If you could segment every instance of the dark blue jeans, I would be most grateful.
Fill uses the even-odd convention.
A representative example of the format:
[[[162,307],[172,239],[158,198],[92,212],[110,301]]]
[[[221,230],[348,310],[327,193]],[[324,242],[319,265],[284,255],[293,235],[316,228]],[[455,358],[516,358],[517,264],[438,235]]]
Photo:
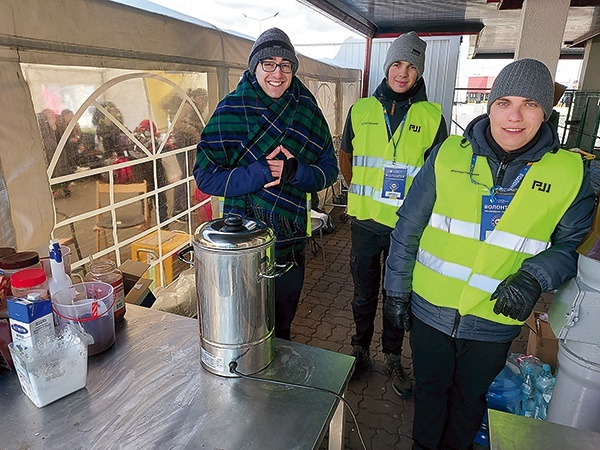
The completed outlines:
[[[275,305],[275,337],[283,339],[290,340],[291,336],[291,325],[297,309],[304,281],[305,273],[305,253],[295,255],[296,264],[290,270],[280,277],[276,278],[274,283]]]
[[[366,349],[370,348],[374,332],[374,322],[377,310],[379,294],[382,293],[383,302],[387,301],[383,284],[385,261],[388,255],[390,242],[390,233],[376,233],[353,222],[351,226],[351,249],[350,268],[354,283],[354,293],[352,304],[356,333],[352,338],[351,345],[358,345]],[[382,341],[384,353],[397,355],[401,353],[404,330],[395,327],[383,317],[383,330]]]
[[[487,390],[494,379],[504,366],[511,343],[485,342],[453,338],[427,325],[413,316],[410,338],[413,363],[413,374],[415,379],[414,398],[413,449],[427,449],[462,450],[470,449],[485,412]]]

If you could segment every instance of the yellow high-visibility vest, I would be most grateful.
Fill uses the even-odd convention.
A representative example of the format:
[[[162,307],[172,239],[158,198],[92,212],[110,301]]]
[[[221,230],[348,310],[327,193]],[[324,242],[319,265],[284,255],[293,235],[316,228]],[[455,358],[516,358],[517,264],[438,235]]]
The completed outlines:
[[[451,136],[442,144],[435,162],[436,200],[431,217],[421,238],[413,278],[413,290],[434,305],[457,309],[462,316],[469,314],[503,324],[518,325],[524,323],[493,312],[494,302],[490,301],[491,294],[506,277],[519,269],[524,260],[548,249],[555,228],[579,192],[585,171],[580,156],[565,150],[546,153],[541,160],[532,164],[511,201],[491,233],[482,241],[480,237],[483,197],[489,195],[493,180],[486,157],[477,157],[472,173],[473,183],[469,174],[473,153],[470,145],[463,147],[459,136]]]
[[[357,101],[352,108],[351,121],[355,136],[353,140],[352,179],[348,192],[348,214],[362,220],[371,219],[393,228],[397,219],[396,213],[411,185],[414,178],[424,163],[424,153],[432,146],[441,122],[441,108],[439,104],[422,101],[412,105],[402,123],[389,141],[383,106],[376,98],[371,96]],[[406,168],[406,177],[404,197],[395,199],[382,197],[385,165]]]

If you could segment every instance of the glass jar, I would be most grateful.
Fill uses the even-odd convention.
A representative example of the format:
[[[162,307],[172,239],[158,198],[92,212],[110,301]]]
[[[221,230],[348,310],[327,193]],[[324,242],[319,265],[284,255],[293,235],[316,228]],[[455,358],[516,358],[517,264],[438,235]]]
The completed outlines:
[[[14,248],[10,247],[0,247],[0,258],[1,258],[7,255],[16,253],[16,251]]]
[[[0,309],[5,302],[6,297],[9,293],[9,277],[4,275],[0,272]],[[10,254],[13,254],[17,251],[11,247],[0,247],[0,258]]]
[[[10,279],[13,274],[23,269],[38,268],[42,268],[38,253],[34,251],[25,251],[23,252],[14,252],[0,257],[0,275],[3,277],[8,278],[8,284],[9,286],[7,295],[11,295]]]
[[[118,322],[122,320],[125,314],[126,310],[124,299],[124,288],[122,272],[116,268],[116,264],[111,260],[105,259],[95,261],[89,266],[89,270],[83,279],[86,281],[101,281],[109,284],[113,287],[114,305],[114,312],[115,322]]]
[[[0,257],[0,272],[9,276],[21,269],[32,268],[42,268],[38,253],[34,251],[26,251],[22,252],[14,252]]]
[[[41,298],[45,299],[49,298],[48,284],[46,275],[43,269],[39,268],[34,268],[32,269],[24,269],[17,272],[12,275],[10,280],[11,284],[12,293],[14,297],[23,298],[27,298],[28,294],[39,294]]]

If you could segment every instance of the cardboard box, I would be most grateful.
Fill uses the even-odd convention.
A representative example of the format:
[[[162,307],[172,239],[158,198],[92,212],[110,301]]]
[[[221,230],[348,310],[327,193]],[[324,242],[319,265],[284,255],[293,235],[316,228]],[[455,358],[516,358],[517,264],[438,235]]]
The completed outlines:
[[[138,281],[145,273],[150,266],[146,263],[133,260],[129,259],[122,263],[119,269],[123,274],[124,292],[126,297],[130,290],[134,287]]]
[[[39,340],[54,335],[54,322],[52,308],[52,303],[50,299],[42,299],[34,301],[26,299],[16,298],[7,298],[9,321],[13,342],[18,342],[27,347],[34,347]]]
[[[135,241],[131,245],[131,259],[147,263],[153,266],[148,272],[147,277],[153,279],[155,286],[168,286],[176,277],[177,252],[182,248],[190,243],[191,235],[181,232],[164,230],[161,232],[160,251],[164,257],[166,255],[172,255],[162,261],[162,266],[164,278],[164,285],[160,275],[160,267],[156,262],[159,258],[159,252],[158,231],[153,232]]]
[[[153,304],[156,299],[150,289],[150,285],[152,284],[153,280],[146,278],[140,278],[134,286],[130,289],[128,293],[125,297],[125,302],[142,306],[149,307]]]
[[[542,362],[550,365],[554,371],[557,365],[558,340],[554,334],[549,323],[547,321],[547,314],[539,311],[534,311],[524,323],[530,328],[527,349],[527,353],[538,357]]]

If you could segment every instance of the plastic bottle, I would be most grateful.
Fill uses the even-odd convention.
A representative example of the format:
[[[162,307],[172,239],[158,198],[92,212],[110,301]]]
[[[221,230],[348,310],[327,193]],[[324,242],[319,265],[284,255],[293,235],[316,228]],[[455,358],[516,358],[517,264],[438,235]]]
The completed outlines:
[[[49,253],[52,275],[48,282],[49,291],[51,296],[55,294],[55,293],[72,285],[72,281],[66,273],[62,256],[60,245],[57,240],[50,240]]]
[[[27,269],[21,270],[12,275],[11,280],[11,287],[13,296],[25,299],[29,293],[39,293],[42,298],[49,298],[48,291],[49,285],[43,269],[34,268],[32,269]]]
[[[34,251],[27,251],[25,252],[17,252],[9,253],[1,257],[0,258],[0,274],[3,279],[2,286],[2,290],[5,296],[11,295],[10,278],[13,274],[23,269],[42,268],[38,253]]]
[[[542,420],[546,420],[548,405],[552,395],[555,383],[555,379],[551,372],[551,367],[547,364],[543,364],[542,371],[535,380],[535,392],[534,396],[535,402],[535,410],[534,417]]]
[[[89,268],[89,272],[85,275],[84,280],[87,281],[101,281],[113,285],[113,293],[115,302],[114,307],[114,312],[115,322],[118,322],[122,320],[125,314],[126,310],[124,299],[124,288],[122,272],[116,268],[116,264],[111,260],[107,259],[102,259],[104,260],[93,261]]]
[[[535,381],[533,377],[533,366],[526,366],[525,378],[521,386],[521,394],[520,399],[519,414],[528,417],[533,417],[535,413],[535,402],[534,398],[535,388]]]

